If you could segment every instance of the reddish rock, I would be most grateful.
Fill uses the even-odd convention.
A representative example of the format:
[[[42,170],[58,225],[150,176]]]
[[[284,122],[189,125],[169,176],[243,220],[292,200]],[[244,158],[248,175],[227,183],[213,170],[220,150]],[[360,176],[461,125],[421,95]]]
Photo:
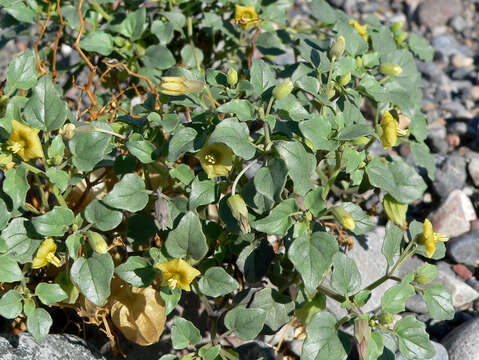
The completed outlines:
[[[465,265],[461,264],[457,264],[453,266],[453,268],[454,272],[464,280],[465,280],[469,279],[472,275],[472,273]]]

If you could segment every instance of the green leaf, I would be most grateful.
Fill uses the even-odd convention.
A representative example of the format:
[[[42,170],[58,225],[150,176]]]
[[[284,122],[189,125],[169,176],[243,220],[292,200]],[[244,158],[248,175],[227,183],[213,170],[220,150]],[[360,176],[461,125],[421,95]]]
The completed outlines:
[[[274,158],[274,159],[269,160],[268,165],[259,169],[256,173],[254,177],[254,185],[257,191],[269,199],[277,202],[281,201],[281,195],[284,188],[286,182],[287,170],[285,162],[281,159]]]
[[[200,49],[189,44],[186,44],[181,50],[181,52],[182,64],[191,67],[196,67],[200,66],[203,62],[204,57],[203,53]]]
[[[177,227],[170,232],[169,233],[165,245],[169,255],[175,258],[183,258],[190,257],[197,261],[201,260],[206,254],[208,250],[208,246],[206,240],[199,217],[194,213],[190,211],[182,217]]]
[[[180,317],[176,317],[174,321],[173,325],[171,329],[171,337],[174,350],[175,349],[183,349],[190,345],[193,346],[200,342],[202,338],[199,330],[195,327],[193,323],[187,320]]]
[[[330,312],[317,312],[312,318],[306,329],[307,336],[302,348],[301,360],[342,360],[346,359],[350,349],[350,344],[346,337],[340,337],[336,328],[336,319]]]
[[[89,52],[96,52],[104,56],[110,55],[114,51],[113,44],[112,36],[100,30],[96,30],[91,32],[90,32],[81,40],[79,44],[80,48]]]
[[[369,290],[362,290],[355,294],[353,298],[355,305],[356,303],[359,307],[363,307],[369,300],[371,296],[371,291]]]
[[[62,170],[57,169],[52,167],[48,169],[46,173],[49,179],[53,184],[57,185],[59,189],[63,192],[65,191],[68,185],[68,182],[70,178],[67,172]]]
[[[310,289],[316,289],[321,282],[324,275],[332,263],[333,256],[338,250],[338,245],[336,240],[329,234],[325,232],[315,232],[310,237],[305,234],[293,241],[288,251],[288,257],[294,265],[296,270],[300,273],[306,287]]]
[[[337,17],[336,11],[325,1],[323,0],[313,0],[312,3],[312,15],[318,20],[326,24],[332,24],[336,21]]]
[[[310,117],[310,113],[305,109],[293,94],[289,94],[281,99],[275,101],[274,105],[275,109],[286,111],[291,119],[294,121],[299,121],[307,119]]]
[[[429,336],[425,330],[425,324],[419,321],[412,315],[408,315],[397,322],[394,328],[399,340],[399,349],[401,353],[405,358],[410,360],[418,358],[420,359],[431,358],[434,356],[435,352],[434,347],[430,341]]]
[[[136,11],[129,14],[123,21],[120,26],[120,33],[133,41],[135,41],[141,38],[141,36],[147,25],[146,20],[147,22],[146,13],[146,7],[141,7]]]
[[[241,99],[233,99],[217,108],[216,111],[223,113],[232,113],[236,115],[240,121],[248,121],[253,119],[254,110],[254,106],[252,105],[250,101]]]
[[[435,162],[434,157],[431,153],[427,145],[423,143],[411,142],[410,145],[412,153],[418,165],[425,168],[427,171],[428,175],[431,180],[435,180]]]
[[[0,198],[0,230],[3,230],[8,224],[8,223],[12,216],[12,214],[9,210],[4,200]]]
[[[159,41],[161,45],[166,45],[170,43],[174,36],[174,28],[172,24],[168,22],[164,22],[160,20],[155,20],[151,25],[151,32],[156,36]]]
[[[144,140],[142,136],[136,135],[135,137],[131,136],[127,144],[127,147],[130,153],[143,163],[146,164],[153,162],[153,156],[157,148],[148,140]]]
[[[221,346],[219,345],[213,346],[210,344],[206,344],[208,345],[205,345],[199,349],[198,354],[201,358],[203,360],[216,360],[221,350]]]
[[[122,212],[111,208],[105,205],[102,201],[95,199],[86,207],[84,215],[86,220],[90,223],[95,225],[96,228],[102,231],[108,231],[113,229],[117,227],[121,222],[123,218]]]
[[[344,202],[340,205],[343,209],[349,212],[355,221],[355,227],[352,232],[356,235],[362,235],[372,230],[375,226],[369,216],[357,205],[353,203],[349,202]]]
[[[447,291],[442,284],[439,283],[429,286],[424,293],[423,298],[428,310],[431,317],[436,320],[449,320],[453,319],[455,314],[455,310],[453,305],[451,295]]]
[[[66,246],[67,247],[69,256],[74,260],[76,260],[79,256],[79,252],[80,248],[82,245],[83,234],[73,234],[69,236],[68,237],[65,242]]]
[[[89,132],[77,132],[69,142],[69,147],[73,157],[73,163],[80,171],[91,171],[97,163],[104,159],[105,156],[108,152],[111,135],[96,131]]]
[[[251,159],[255,154],[256,150],[249,140],[249,128],[245,123],[241,123],[234,118],[230,118],[222,121],[218,124],[208,140],[208,143],[223,143],[232,149],[235,154],[247,160]]]
[[[326,205],[325,201],[322,196],[324,189],[323,187],[317,187],[309,192],[308,192],[304,198],[304,206],[315,216],[319,216],[322,212],[326,210]]]
[[[382,252],[386,259],[389,267],[392,267],[394,264],[395,257],[399,255],[401,243],[403,238],[403,234],[400,228],[390,221],[387,222],[386,229],[386,233],[382,248]]]
[[[261,59],[253,59],[252,63],[250,79],[251,84],[254,90],[254,94],[259,97],[268,89],[276,85],[275,75],[271,69],[272,68]]]
[[[275,255],[273,247],[265,240],[259,242],[255,242],[243,248],[237,259],[236,263],[239,269],[244,275],[246,282],[253,283],[260,281],[267,272],[270,265]]]
[[[197,135],[197,131],[192,128],[186,127],[182,127],[174,134],[169,143],[168,156],[168,161],[174,162],[182,155],[186,152],[194,151],[194,141]]]
[[[7,82],[5,90],[5,94],[15,89],[21,89],[28,90],[36,84],[37,78],[36,66],[34,53],[32,49],[27,49],[20,55],[13,57],[8,66],[7,78]]]
[[[20,315],[22,311],[23,306],[22,305],[22,295],[16,290],[9,290],[1,297],[0,302],[0,316],[9,319],[14,319]]]
[[[125,175],[120,182],[115,184],[111,192],[108,193],[103,200],[104,204],[113,208],[125,210],[132,212],[136,212],[141,210],[148,204],[148,196],[146,192],[144,182],[138,175],[129,173]]]
[[[207,296],[216,297],[222,296],[237,290],[239,286],[238,282],[221,267],[213,267],[208,269],[198,282],[198,285],[201,292]]]
[[[409,279],[405,278],[400,284],[394,286],[386,291],[381,300],[381,305],[384,312],[393,314],[398,313],[405,310],[405,303],[408,298],[416,294],[413,286],[409,284]]]
[[[53,322],[51,317],[49,313],[45,310],[41,308],[35,308],[33,312],[28,315],[27,320],[27,328],[34,338],[37,343],[43,342],[47,336],[51,326]]]
[[[3,254],[0,258],[0,282],[10,283],[20,281],[24,279],[23,274],[16,260],[11,257]]]
[[[11,221],[6,229],[2,233],[0,239],[0,248],[4,251],[6,255],[9,255],[20,263],[24,263],[32,261],[33,255],[37,248],[38,248],[42,240],[31,240],[28,233],[32,229],[29,220],[19,217]],[[26,230],[28,226],[29,231]]]
[[[176,307],[180,300],[182,292],[179,288],[172,289],[167,286],[161,287],[160,294],[165,303],[165,314],[166,316],[170,314]]]
[[[27,103],[24,110],[26,120],[28,124],[35,128],[50,131],[57,130],[63,126],[67,118],[69,110],[66,102],[62,100],[57,90],[53,85],[51,76],[47,75],[41,77],[37,84],[33,89],[32,95],[30,99]]]
[[[119,276],[123,280],[129,283],[135,287],[141,288],[149,286],[155,277],[156,273],[148,260],[139,256],[129,256],[126,261],[115,268],[115,274]]]
[[[270,212],[268,216],[262,219],[256,221],[251,224],[252,227],[258,231],[274,235],[285,235],[288,230],[292,225],[291,214],[297,211],[297,205],[295,199],[288,199],[283,201]]]
[[[32,223],[38,233],[47,236],[63,236],[65,232],[69,229],[69,226],[73,224],[74,218],[74,213],[69,209],[64,207],[56,206],[51,210],[43,215],[32,218]]]
[[[26,195],[30,187],[27,180],[27,172],[24,167],[20,166],[15,167],[10,169],[5,172],[5,178],[3,182],[3,191],[11,198],[13,205],[13,209],[17,209],[23,207],[25,204]]]
[[[233,331],[238,338],[242,340],[250,340],[255,338],[263,328],[266,318],[266,313],[261,309],[250,309],[243,306],[238,306],[227,312],[224,322],[227,329]]]
[[[40,282],[35,289],[35,294],[40,300],[43,304],[47,305],[51,305],[56,302],[59,302],[68,298],[68,296],[59,284],[52,284]]]
[[[368,343],[367,356],[366,360],[377,360],[382,353],[383,353],[384,347],[382,335],[381,333],[374,331],[373,331],[370,338]]]
[[[410,49],[422,60],[426,62],[430,62],[433,58],[434,54],[434,49],[424,38],[420,37],[414,33],[411,33],[408,41]]]
[[[366,172],[372,185],[390,193],[397,201],[408,204],[416,200],[421,198],[427,186],[421,177],[415,172],[414,168],[407,164],[402,160],[396,157],[395,160],[387,164],[383,163],[379,158],[375,158],[366,166]]]
[[[199,206],[206,205],[214,202],[216,197],[215,190],[215,182],[211,180],[207,180],[201,181],[196,177],[194,181],[192,182],[191,186],[191,190],[189,200],[189,210],[195,210]]]
[[[288,296],[281,294],[277,291],[271,288],[265,288],[255,293],[253,301],[251,304],[251,308],[256,309],[261,309],[266,313],[265,325],[269,327],[273,331],[277,331],[285,324],[291,320],[295,308],[295,304]]]
[[[180,164],[175,168],[171,169],[169,172],[171,177],[177,179],[183,183],[183,184],[188,185],[192,182],[195,177],[193,172],[189,166],[185,164]]]
[[[83,257],[78,258],[73,264],[70,273],[72,281],[74,282],[84,296],[93,303],[98,306],[103,306],[110,293],[110,282],[112,278],[114,270],[114,264],[110,254],[108,253],[102,254],[94,253],[91,257],[87,258]]]
[[[177,64],[175,58],[169,49],[161,45],[152,45],[147,48],[146,53],[144,59],[145,65],[148,67],[155,68],[159,70],[165,70]]]
[[[349,140],[353,140],[364,136],[368,136],[372,134],[374,132],[371,126],[363,124],[353,124],[342,129],[339,133],[337,137],[337,140],[343,140],[341,141]]]
[[[277,143],[276,148],[281,157],[285,162],[289,172],[289,176],[292,178],[294,185],[294,190],[298,195],[303,196],[311,189],[313,188],[313,184],[311,180],[316,165],[316,161],[314,155],[308,152],[300,142],[294,141],[281,141]]]
[[[423,265],[418,267],[416,271],[416,275],[414,281],[424,285],[428,283],[436,278],[438,274],[438,270],[436,266],[428,263],[424,263]]]
[[[361,284],[361,276],[354,260],[348,257],[344,253],[338,252],[332,257],[333,265],[333,271],[331,277],[331,287],[341,295],[345,295],[354,292],[358,290]]]
[[[339,146],[339,142],[335,140],[330,140],[328,137],[331,131],[331,126],[327,118],[314,114],[313,113],[310,120],[304,121],[299,124],[300,130],[304,137],[310,141],[313,146],[315,150],[322,150],[333,151]]]

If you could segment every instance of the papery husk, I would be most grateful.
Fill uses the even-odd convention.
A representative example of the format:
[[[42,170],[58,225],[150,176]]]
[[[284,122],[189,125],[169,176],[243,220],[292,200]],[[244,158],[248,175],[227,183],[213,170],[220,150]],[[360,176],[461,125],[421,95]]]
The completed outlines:
[[[158,342],[165,326],[166,317],[165,310],[165,304],[158,291],[151,286],[144,288],[137,288],[119,279],[112,280],[112,293],[110,300],[111,317],[114,324],[122,333],[127,339],[141,346],[147,346]]]
[[[102,178],[100,182],[87,190],[87,183],[84,179],[74,187],[67,197],[66,201],[70,209],[75,209],[76,212],[82,212],[90,202],[96,199],[101,200],[114,187],[112,186],[120,180],[115,176],[113,168],[100,168],[92,172],[89,176],[90,184],[102,176]]]

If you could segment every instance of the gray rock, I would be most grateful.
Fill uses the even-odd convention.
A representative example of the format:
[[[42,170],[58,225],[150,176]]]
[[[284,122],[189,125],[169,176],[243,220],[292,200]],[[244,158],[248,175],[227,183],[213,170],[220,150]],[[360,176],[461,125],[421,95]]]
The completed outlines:
[[[356,239],[353,249],[346,254],[355,261],[358,267],[361,277],[363,287],[368,285],[375,281],[384,275],[384,269],[386,269],[387,264],[386,260],[381,251],[385,235],[385,227],[379,226],[372,231],[363,236]],[[367,312],[377,309],[380,305],[382,296],[396,282],[389,280],[372,291],[372,295],[369,301],[362,309]],[[327,307],[338,319],[344,316],[346,313],[345,309],[341,308],[339,303],[328,298],[327,301]]]
[[[431,218],[432,223],[436,232],[445,234],[450,237],[456,237],[468,232],[470,229],[470,222],[475,220],[477,217],[472,203],[468,196],[461,190],[457,189],[451,192],[447,198],[441,205]],[[446,174],[443,176],[450,176]]]
[[[432,341],[432,343],[435,349],[436,353],[430,360],[448,360],[450,359],[447,351],[445,347],[439,343]],[[396,360],[407,360],[399,353],[397,353],[396,358]]]
[[[476,187],[479,187],[479,158],[475,157],[470,160],[468,164],[468,171]]]
[[[407,299],[406,304],[406,309],[415,313],[422,314],[427,314],[428,312],[427,307],[425,303],[420,295],[417,294]]]
[[[454,189],[461,189],[465,184],[467,175],[466,172],[466,161],[464,157],[456,154],[452,154],[454,155],[449,156],[437,171],[436,174],[436,178],[433,184],[436,191],[441,197],[442,199],[446,199]]]
[[[262,358],[265,360],[275,360],[274,349],[269,345],[259,341],[254,341],[243,344],[235,349],[238,352],[240,360],[245,360],[258,359]]]
[[[479,228],[466,233],[458,237],[451,239],[446,243],[447,251],[448,256],[456,262],[461,263],[467,265],[475,266],[479,264]]]
[[[467,133],[468,129],[467,124],[463,122],[458,121],[449,125],[448,128],[449,132],[454,133],[460,135],[464,135]]]
[[[472,52],[471,49],[464,45],[462,45],[451,35],[447,34],[443,34],[435,37],[431,40],[431,44],[435,50],[446,56],[450,56],[458,53],[462,53],[464,55],[470,56]]]
[[[450,360],[477,360],[479,355],[479,318],[474,318],[459,326],[447,335],[445,339],[442,340],[442,343],[448,351]]]
[[[460,0],[426,0],[421,3],[419,8],[418,15],[419,20],[421,24],[425,25],[431,29],[439,26],[444,25],[452,18],[460,14],[462,10],[462,5]]]
[[[97,350],[80,338],[76,336],[68,334],[49,334],[42,344],[37,344],[29,333],[21,333],[17,335],[5,334],[0,335],[0,360],[101,360],[106,359]]]
[[[304,340],[296,339],[295,339],[288,344],[289,350],[298,356],[301,356],[303,343],[304,343]]]
[[[453,29],[458,32],[462,32],[468,25],[465,19],[461,16],[457,15],[451,20],[450,24]]]
[[[449,146],[447,142],[444,138],[438,137],[428,137],[428,144],[430,148],[433,153],[446,154],[447,154],[448,150],[449,150]]]

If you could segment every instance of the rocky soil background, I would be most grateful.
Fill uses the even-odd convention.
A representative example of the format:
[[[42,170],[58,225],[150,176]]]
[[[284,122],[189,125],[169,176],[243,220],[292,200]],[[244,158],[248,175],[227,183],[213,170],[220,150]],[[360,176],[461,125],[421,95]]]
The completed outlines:
[[[424,77],[423,106],[429,121],[428,143],[434,154],[436,170],[436,180],[430,183],[423,199],[410,208],[409,217],[421,220],[430,217],[436,231],[450,235],[446,257],[437,263],[439,275],[436,281],[442,282],[451,294],[457,311],[453,321],[434,321],[428,317],[426,306],[419,297],[412,297],[406,305],[407,311],[414,314],[427,323],[427,329],[436,348],[435,360],[479,360],[479,238],[479,139],[479,0],[328,0],[332,5],[359,19],[373,13],[386,23],[402,21],[406,24],[404,30],[416,33],[428,39],[436,51],[433,63],[417,63]],[[88,337],[86,342],[73,335],[50,335],[43,345],[36,345],[29,334],[0,336],[0,359],[115,359],[105,338],[95,333]],[[265,336],[259,341],[242,344],[235,338],[226,338],[241,355],[241,359],[295,359],[300,357],[302,341],[294,327],[281,329],[276,336]],[[385,268],[385,260],[380,251],[385,231],[382,219],[378,219],[378,228],[358,241],[349,255],[355,259],[363,278],[363,283],[369,283],[384,275],[378,271]],[[16,41],[2,42],[1,32],[9,31],[8,18],[0,12],[0,80],[5,78],[9,58],[34,44],[28,33],[17,36]],[[168,334],[164,334],[162,343],[143,348],[124,341],[121,346],[130,359],[155,360],[170,352]],[[290,11],[291,17],[307,17],[310,12],[310,4],[302,0],[296,0]],[[181,314],[200,307],[193,295],[184,299],[178,309]],[[386,284],[376,290],[367,310],[373,310],[379,306],[381,296],[390,284]],[[401,269],[402,275],[424,263],[422,259],[414,256]],[[399,147],[399,154],[410,163],[415,164],[407,143]],[[288,355],[275,354],[274,349],[283,335],[283,353]],[[379,199],[373,194],[366,202],[367,207],[377,206]],[[328,309],[338,316],[342,315],[340,307],[328,303]],[[185,317],[199,322],[201,315],[195,311]],[[379,143],[375,150],[379,155],[383,150]],[[68,49],[64,49],[65,60],[68,60]]]

